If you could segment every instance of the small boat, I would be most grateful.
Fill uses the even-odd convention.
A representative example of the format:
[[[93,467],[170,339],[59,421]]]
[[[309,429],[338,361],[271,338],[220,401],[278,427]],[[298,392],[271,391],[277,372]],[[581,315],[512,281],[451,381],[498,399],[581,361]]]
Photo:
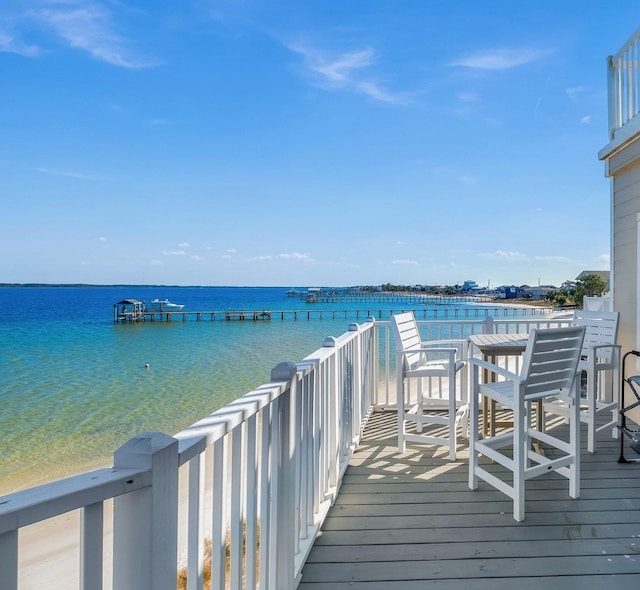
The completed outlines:
[[[292,288],[292,289],[287,290],[286,293],[287,297],[297,297],[299,296],[299,292],[295,289]]]
[[[152,300],[147,309],[148,311],[167,312],[176,312],[180,311],[184,308],[184,304],[178,304],[170,302],[168,299],[161,300],[159,299]]]

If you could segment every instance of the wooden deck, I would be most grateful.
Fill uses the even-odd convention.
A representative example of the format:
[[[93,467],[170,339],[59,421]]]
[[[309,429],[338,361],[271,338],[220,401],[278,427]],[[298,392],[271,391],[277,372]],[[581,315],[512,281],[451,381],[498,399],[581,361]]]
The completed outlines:
[[[554,473],[527,482],[526,519],[521,524],[512,519],[512,501],[481,480],[477,491],[468,490],[468,454],[459,444],[458,461],[448,462],[444,448],[410,445],[405,454],[398,454],[396,446],[396,415],[392,412],[379,412],[372,415],[360,446],[347,469],[339,495],[326,520],[303,569],[299,590],[418,589],[433,588],[448,590],[614,589],[619,590],[640,588],[640,464],[618,464],[619,442],[600,435],[597,454],[587,454],[585,426],[581,470],[581,498],[573,500],[568,497],[568,481]],[[627,449],[626,458],[640,457]]]

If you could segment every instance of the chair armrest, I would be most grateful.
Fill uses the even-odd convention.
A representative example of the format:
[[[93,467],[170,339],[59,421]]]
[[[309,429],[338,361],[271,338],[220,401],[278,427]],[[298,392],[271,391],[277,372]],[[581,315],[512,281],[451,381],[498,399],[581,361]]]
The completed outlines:
[[[403,359],[410,355],[423,354],[428,358],[436,354],[445,355],[448,357],[447,361],[453,365],[457,362],[465,362],[466,356],[462,350],[462,358],[458,361],[457,356],[460,351],[454,347],[422,347],[420,348],[414,348],[406,350],[397,351],[398,359]]]
[[[425,340],[421,341],[421,347],[425,347],[433,345],[441,345],[452,344],[460,346],[464,346],[468,345],[468,339],[444,339],[442,340]]]
[[[617,344],[605,343],[600,343],[596,344],[593,344],[588,347],[590,351],[593,350],[594,352],[600,349],[612,348],[613,349],[619,351],[621,350],[621,345]]]
[[[421,346],[424,352],[435,351],[443,348],[441,345],[454,345],[454,347],[460,354],[462,360],[466,361],[469,355],[469,343],[468,339],[442,339],[444,340],[421,341]],[[444,348],[449,348],[445,346]]]
[[[597,343],[588,346],[588,351],[587,355],[581,358],[581,362],[589,364],[590,370],[597,370],[598,365],[607,366],[613,363],[619,363],[621,351],[621,345],[608,343]],[[603,363],[598,363],[599,356],[602,357],[602,354],[599,355],[599,351],[608,349],[611,349],[611,356],[610,361]]]
[[[430,347],[426,348],[422,347],[420,348],[414,348],[406,350],[398,351],[397,354],[403,356],[422,353],[445,353],[455,358],[455,354],[459,352],[457,348],[451,347]]]
[[[494,373],[502,376],[509,380],[514,381],[520,381],[522,380],[520,376],[506,369],[492,363],[473,357],[472,357],[467,361],[473,369],[474,365],[480,368],[482,368]]]

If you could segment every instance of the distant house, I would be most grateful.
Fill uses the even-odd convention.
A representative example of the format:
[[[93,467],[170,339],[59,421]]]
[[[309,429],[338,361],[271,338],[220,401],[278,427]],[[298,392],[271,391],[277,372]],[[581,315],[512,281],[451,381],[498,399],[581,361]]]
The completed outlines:
[[[638,52],[640,48],[640,29],[622,46],[618,53],[608,58],[609,92],[609,143],[597,154],[605,164],[605,175],[611,179],[611,293],[613,310],[620,312],[620,319],[618,340],[623,352],[640,349],[640,329],[638,307],[640,303],[639,289],[640,261],[640,89],[638,85]]]
[[[476,281],[470,280],[465,280],[462,286],[461,290],[463,293],[476,292],[480,290],[480,288],[477,284]]]
[[[541,285],[530,287],[532,286],[524,285],[521,288],[525,296],[533,300],[541,300],[545,299],[548,293],[556,290],[556,286],[546,285]]]
[[[512,285],[510,286],[501,286],[497,288],[498,299],[510,299],[521,298],[524,292],[522,288]]]

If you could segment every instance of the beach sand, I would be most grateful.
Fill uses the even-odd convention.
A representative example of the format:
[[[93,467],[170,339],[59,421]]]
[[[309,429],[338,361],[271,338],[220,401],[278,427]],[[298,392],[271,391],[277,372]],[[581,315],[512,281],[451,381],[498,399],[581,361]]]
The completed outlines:
[[[19,590],[66,590],[79,586],[80,568],[79,547],[81,518],[79,509],[71,512],[22,528],[19,537]],[[179,491],[179,501],[178,568],[186,566],[186,540],[188,467],[180,468]],[[106,589],[112,587],[113,528],[113,501],[104,502],[104,571],[103,584]],[[205,505],[211,502],[211,486],[205,492]],[[210,536],[210,530],[207,526],[209,519],[205,519],[205,536]]]

